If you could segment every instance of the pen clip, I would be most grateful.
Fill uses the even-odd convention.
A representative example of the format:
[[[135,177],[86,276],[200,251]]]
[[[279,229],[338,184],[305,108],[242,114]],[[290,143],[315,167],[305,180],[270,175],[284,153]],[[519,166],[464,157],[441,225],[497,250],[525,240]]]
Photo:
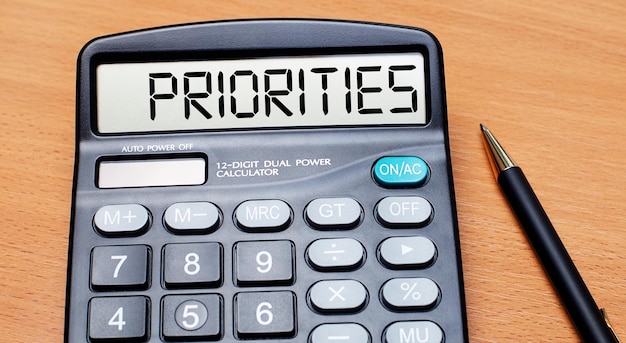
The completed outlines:
[[[600,309],[600,310],[605,321],[614,338],[616,343],[621,343],[618,337],[609,320],[607,312],[604,308]]]

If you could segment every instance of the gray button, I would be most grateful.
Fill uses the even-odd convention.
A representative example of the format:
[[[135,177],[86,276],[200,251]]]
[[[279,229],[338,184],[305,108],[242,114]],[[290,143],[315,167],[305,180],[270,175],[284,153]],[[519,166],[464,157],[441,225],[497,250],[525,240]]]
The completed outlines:
[[[208,317],[208,310],[204,304],[196,300],[187,300],[178,306],[175,312],[175,320],[178,326],[184,330],[190,331],[194,331],[199,329],[205,325],[207,321]]]
[[[429,238],[418,236],[412,236],[408,237],[395,237],[389,238],[383,241],[380,247],[380,253],[381,261],[387,266],[393,268],[423,266],[430,263],[435,258],[436,250],[434,243]]]
[[[166,287],[171,288],[200,287],[215,287],[220,285],[222,280],[222,271],[223,249],[221,244],[216,242],[202,242],[200,243],[174,243],[166,244],[163,249],[163,280]]]
[[[96,213],[94,217],[94,223],[96,227],[102,234],[108,235],[138,234],[148,227],[149,223],[149,214],[147,209],[141,205],[137,204],[124,204],[120,205],[109,205],[101,207]]]
[[[213,204],[209,202],[188,202],[186,203],[176,203],[172,205],[165,211],[164,218],[165,224],[169,229],[178,233],[195,233],[213,231],[219,226],[221,217],[219,209]]]
[[[365,305],[367,298],[367,291],[363,285],[359,282],[354,280],[334,280],[330,281],[321,281],[313,285],[310,290],[310,297],[311,303],[316,310],[321,311],[356,311],[360,309]]]
[[[323,324],[315,328],[312,332],[310,342],[313,343],[370,343],[370,337],[366,329],[361,325],[353,323],[340,323],[338,324]]]
[[[94,341],[115,341],[122,340],[127,341],[142,342],[147,340],[149,335],[149,324],[147,319],[150,317],[149,303],[147,298],[143,296],[127,296],[123,297],[100,297],[92,298],[89,303],[88,314],[88,324],[89,338]]]
[[[116,289],[145,289],[149,287],[149,283],[150,249],[145,245],[129,245],[127,246],[98,246],[93,248],[91,258],[91,284],[93,288],[97,290]]]
[[[350,238],[338,238],[334,239],[320,239],[313,242],[309,247],[307,253],[308,260],[315,269],[352,269],[358,267],[363,261],[365,257],[365,251],[363,247],[357,240]]]
[[[290,225],[292,218],[292,211],[288,204],[280,200],[250,200],[242,203],[238,206],[235,212],[236,223],[244,230],[256,231],[276,231],[284,229]]]
[[[190,341],[211,341],[219,339],[222,333],[223,309],[223,300],[221,296],[216,294],[186,294],[184,295],[167,295],[162,298],[161,305],[161,314],[162,334],[167,341],[179,341],[183,340]]]
[[[433,212],[431,204],[424,198],[417,196],[407,196],[405,197],[386,197],[379,202],[376,207],[376,215],[378,220],[386,227],[409,227],[422,226],[426,224],[432,216]]]
[[[305,211],[307,220],[313,227],[321,229],[329,229],[352,228],[356,227],[359,223],[362,215],[362,209],[358,202],[350,198],[321,198],[313,200],[309,203]]]
[[[389,281],[383,285],[382,292],[383,302],[389,307],[400,310],[419,309],[424,309],[434,306],[438,299],[440,294],[439,288],[435,282],[427,278],[397,278]]]
[[[282,285],[288,285],[294,283],[295,273],[294,245],[291,241],[285,240],[277,241],[261,241],[237,242],[234,246],[234,263],[235,281],[238,286],[252,286],[267,285],[271,286]]]
[[[423,343],[443,343],[443,332],[438,325],[430,321],[406,321],[404,322],[397,322],[392,324],[385,330],[384,337],[384,343],[390,343],[418,342]]]
[[[269,337],[276,338],[286,338],[293,337],[296,333],[297,313],[295,293],[287,291],[279,291],[275,292],[246,292],[236,294],[234,298],[235,326],[235,332],[240,339],[265,339]]]

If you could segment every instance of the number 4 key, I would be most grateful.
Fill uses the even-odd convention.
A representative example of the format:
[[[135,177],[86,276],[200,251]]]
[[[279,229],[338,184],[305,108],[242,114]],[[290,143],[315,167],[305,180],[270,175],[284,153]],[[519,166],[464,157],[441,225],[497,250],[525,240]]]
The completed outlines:
[[[138,341],[142,341],[148,339],[148,301],[146,297],[140,296],[131,296],[129,297],[99,297],[91,299],[89,306],[89,337],[93,340],[126,339]]]

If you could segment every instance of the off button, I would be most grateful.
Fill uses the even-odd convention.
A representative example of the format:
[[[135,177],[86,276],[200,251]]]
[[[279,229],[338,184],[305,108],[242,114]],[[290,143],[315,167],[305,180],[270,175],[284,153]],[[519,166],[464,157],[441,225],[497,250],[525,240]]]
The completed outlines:
[[[429,170],[427,164],[423,159],[415,156],[389,156],[381,158],[374,164],[372,172],[374,180],[381,186],[387,188],[403,188],[418,187],[424,184],[428,180]]]
[[[378,202],[375,209],[375,215],[379,222],[384,226],[390,228],[412,228],[425,226],[429,222],[433,215],[433,210],[431,204],[424,198],[417,196],[403,196],[399,197],[387,197]]]

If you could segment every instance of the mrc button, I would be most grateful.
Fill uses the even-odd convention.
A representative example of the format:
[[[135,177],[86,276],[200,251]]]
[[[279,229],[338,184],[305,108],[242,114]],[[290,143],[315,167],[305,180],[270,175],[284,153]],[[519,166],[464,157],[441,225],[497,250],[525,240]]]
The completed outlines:
[[[381,186],[387,188],[403,188],[418,187],[424,184],[427,180],[429,173],[428,167],[424,160],[415,156],[387,156],[379,159],[373,166],[372,173],[374,180]]]
[[[380,223],[386,227],[392,228],[401,227],[420,227],[426,225],[433,215],[433,210],[431,204],[424,198],[417,196],[404,196],[400,197],[388,197],[384,198],[376,205],[375,214]]]
[[[281,200],[249,200],[240,204],[235,211],[235,221],[239,227],[245,231],[254,232],[259,232],[280,231],[286,229],[291,223],[293,216],[292,211],[288,204]]]

